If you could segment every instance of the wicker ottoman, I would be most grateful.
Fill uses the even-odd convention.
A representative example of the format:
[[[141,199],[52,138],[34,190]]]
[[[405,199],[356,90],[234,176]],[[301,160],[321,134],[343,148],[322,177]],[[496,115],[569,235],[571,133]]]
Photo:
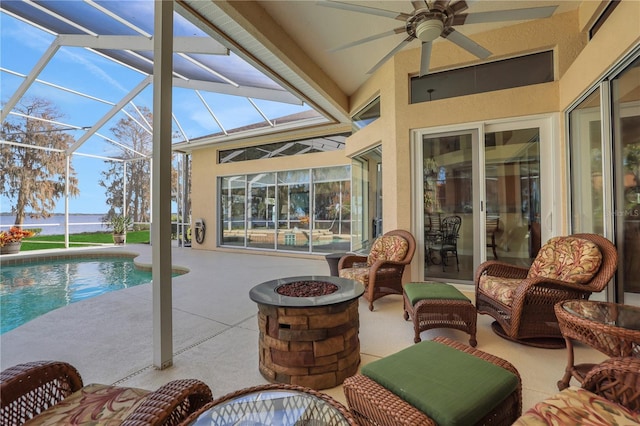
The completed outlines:
[[[476,336],[477,312],[475,307],[468,298],[453,286],[445,283],[427,282],[407,283],[404,287],[403,293],[404,301],[404,320],[412,319],[415,333],[414,342],[417,343],[421,341],[420,332],[435,328],[451,328],[460,330],[469,334],[469,344],[475,347],[477,343]]]
[[[345,379],[343,388],[349,408],[359,425],[368,426],[473,425],[510,425],[522,414],[521,379],[515,367],[505,360],[445,337],[438,337],[431,341],[422,342],[362,367],[362,373]]]

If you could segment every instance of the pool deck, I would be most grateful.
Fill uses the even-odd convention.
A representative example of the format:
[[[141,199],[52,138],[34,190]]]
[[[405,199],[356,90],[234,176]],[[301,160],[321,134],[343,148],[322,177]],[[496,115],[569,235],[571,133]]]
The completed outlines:
[[[164,370],[153,368],[151,284],[147,284],[106,294],[58,309],[0,336],[0,369],[23,362],[48,359],[69,362],[79,370],[85,383],[103,383],[153,389],[173,379],[196,378],[208,384],[216,397],[246,387],[268,383],[258,372],[258,340],[257,307],[248,297],[250,288],[262,282],[286,276],[329,275],[329,268],[323,256],[314,259],[243,253],[216,252],[174,247],[172,251],[172,265],[188,268],[189,273],[173,278],[173,339],[174,365]],[[566,360],[566,351],[533,348],[502,340],[491,331],[492,318],[481,314],[478,318],[478,348],[508,360],[514,364],[523,378],[523,409],[557,392],[556,382],[563,376]],[[366,301],[361,298],[359,305],[361,361],[365,363],[391,354],[414,343],[412,323],[403,321],[402,296],[389,296],[375,301],[375,311],[370,312]],[[145,264],[151,264],[151,247],[146,244],[106,248],[113,252],[122,251],[140,253],[136,261]],[[576,344],[576,362],[599,362],[607,357],[593,349]],[[468,344],[468,335],[457,330],[437,329],[422,332],[422,340],[444,335]],[[341,386],[323,391],[344,402]],[[472,286],[459,286],[473,301]]]

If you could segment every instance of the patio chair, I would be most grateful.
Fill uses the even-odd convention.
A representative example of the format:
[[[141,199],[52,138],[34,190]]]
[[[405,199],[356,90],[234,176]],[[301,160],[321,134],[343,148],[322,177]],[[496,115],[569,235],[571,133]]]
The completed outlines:
[[[459,237],[459,232],[461,225],[461,216],[448,216],[443,218],[440,225],[441,233],[440,247],[439,248],[443,272],[448,264],[448,258],[450,255],[455,256],[456,260],[457,269],[459,272],[459,260],[457,250],[457,241]]]
[[[532,346],[547,348],[560,348],[565,346],[554,310],[554,304],[569,299],[588,299],[593,292],[600,292],[605,288],[617,269],[617,252],[615,246],[604,237],[594,234],[576,234],[569,236],[551,238],[541,249],[530,268],[521,267],[499,261],[493,260],[482,263],[475,272],[476,306],[479,314],[488,314],[496,320],[492,325],[494,332],[503,338]]]
[[[0,372],[0,425],[20,425],[32,419],[37,424],[117,424],[127,426],[160,425],[177,425],[193,412],[212,400],[212,394],[210,388],[202,382],[194,379],[170,381],[154,392],[140,389],[97,384],[84,385],[79,372],[68,363],[52,361],[36,361],[17,365]]]
[[[410,264],[414,254],[416,245],[414,237],[406,230],[393,230],[376,239],[373,244],[368,256],[354,255],[346,255],[340,259],[338,267],[340,277],[357,280],[365,286],[364,298],[369,301],[369,309],[373,312],[373,301],[390,294],[396,294],[403,295],[402,278],[406,264]]]
[[[499,231],[500,223],[500,218],[497,216],[491,216],[493,217],[486,216],[486,247],[492,249],[493,255],[495,260],[498,260],[497,250],[496,235]]]

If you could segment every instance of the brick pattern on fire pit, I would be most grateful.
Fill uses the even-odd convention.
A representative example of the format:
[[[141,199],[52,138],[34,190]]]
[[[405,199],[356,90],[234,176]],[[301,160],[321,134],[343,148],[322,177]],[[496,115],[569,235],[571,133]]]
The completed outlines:
[[[342,383],[345,378],[355,374],[360,363],[358,299],[332,305],[307,308],[299,308],[281,307],[259,304],[258,324],[260,333],[259,344],[259,368],[262,375],[270,381],[304,386],[318,390],[334,387]]]

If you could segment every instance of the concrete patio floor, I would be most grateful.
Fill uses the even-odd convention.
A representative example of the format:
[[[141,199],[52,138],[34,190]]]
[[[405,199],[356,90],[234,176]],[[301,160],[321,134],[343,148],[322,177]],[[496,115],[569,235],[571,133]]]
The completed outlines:
[[[246,387],[268,383],[258,372],[258,346],[257,307],[248,297],[249,289],[262,282],[286,276],[315,275],[329,275],[329,267],[321,255],[317,259],[271,256],[263,253],[245,254],[205,251],[174,247],[172,251],[173,265],[189,268],[190,272],[173,279],[173,293],[174,365],[164,371],[153,368],[151,284],[147,284],[107,294],[72,304],[44,315],[0,336],[0,365],[2,369],[23,362],[46,359],[67,361],[79,370],[85,383],[102,383],[153,389],[171,380],[186,378],[197,378],[209,384],[215,397]],[[482,314],[478,318],[477,348],[508,360],[516,366],[523,379],[523,410],[557,391],[556,383],[563,375],[567,355],[565,349],[555,350],[533,348],[503,340],[491,331],[492,318]],[[414,343],[412,323],[403,321],[402,296],[389,296],[375,301],[375,311],[370,312],[366,300],[360,299],[360,325],[361,365],[393,353]],[[136,262],[151,264],[151,247],[147,245],[128,245],[108,250],[139,253]],[[576,362],[599,362],[605,359],[604,355],[583,345],[576,344]],[[421,333],[423,341],[442,334],[468,344],[468,335],[457,330],[437,329]],[[344,403],[343,390],[339,387],[323,390]],[[459,286],[469,297],[473,298],[473,287]]]

